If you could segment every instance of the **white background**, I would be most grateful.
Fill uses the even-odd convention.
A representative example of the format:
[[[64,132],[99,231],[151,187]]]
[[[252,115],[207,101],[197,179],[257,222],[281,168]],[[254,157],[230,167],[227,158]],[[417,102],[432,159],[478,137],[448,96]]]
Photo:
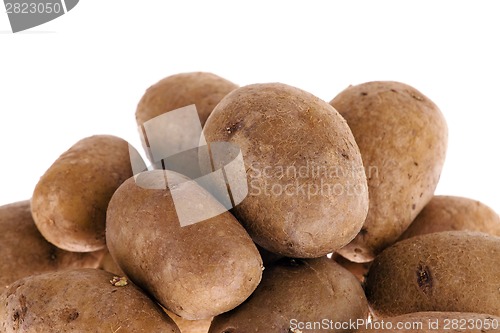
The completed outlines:
[[[445,115],[449,128],[449,146],[447,159],[437,193],[466,196],[477,199],[500,211],[499,149],[500,131],[497,121],[500,110],[500,50],[500,21],[495,1],[254,1],[242,1],[82,0],[74,9],[62,17],[23,33],[11,34],[6,13],[0,4],[0,205],[29,198],[38,179],[59,155],[81,138],[95,134],[115,134],[140,147],[134,115],[136,105],[146,88],[165,76],[188,71],[210,71],[241,85],[260,82],[278,81],[302,88],[328,101],[348,85],[374,80],[397,80],[414,86],[434,101]]]

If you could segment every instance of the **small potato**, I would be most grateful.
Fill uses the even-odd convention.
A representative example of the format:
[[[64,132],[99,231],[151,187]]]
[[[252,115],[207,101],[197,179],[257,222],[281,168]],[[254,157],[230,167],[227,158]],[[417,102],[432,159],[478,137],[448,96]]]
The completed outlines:
[[[31,214],[29,201],[22,201],[0,207],[0,292],[18,279],[29,276],[48,272],[71,268],[96,268],[104,253],[103,251],[87,253],[75,253],[62,250],[53,245],[45,240],[36,227]]]
[[[233,209],[235,214],[257,244],[270,251],[284,256],[306,258],[321,257],[338,249],[350,242],[360,230],[368,209],[368,196],[366,180],[360,153],[353,136],[344,119],[329,104],[302,90],[280,83],[250,85],[233,91],[218,104],[206,122],[204,132],[207,142],[229,142],[240,147],[247,172],[248,196]]]
[[[444,162],[447,144],[447,127],[444,117],[436,105],[419,91],[405,84],[397,82],[369,82],[355,86],[350,86],[335,97],[330,103],[345,118],[351,129],[361,152],[367,178],[370,198],[368,215],[361,231],[351,243],[338,251],[344,257],[355,262],[369,262],[385,248],[394,243],[433,196]]]
[[[484,233],[461,231],[446,231],[413,237],[397,243],[388,248],[377,257],[371,266],[366,279],[365,290],[368,299],[375,313],[380,316],[392,316],[421,311],[443,311],[485,313],[500,316],[500,287],[499,283],[500,271],[500,238]]]
[[[126,333],[181,333],[174,322],[163,312],[161,308],[146,296],[141,290],[131,283],[123,286],[112,284],[113,274],[98,269],[77,269],[51,273],[47,273],[29,277],[19,280],[1,294],[0,321],[0,333],[33,333],[67,333],[84,332],[107,333],[113,332]]]
[[[400,240],[424,234],[443,231],[461,230],[482,232],[491,234],[496,236],[500,236],[500,218],[498,214],[489,207],[478,201],[466,198],[453,196],[434,196],[430,202],[423,209],[400,238]]]
[[[206,191],[196,183],[172,171],[156,170],[139,174],[137,179],[131,177],[116,191],[109,205],[106,232],[109,251],[116,262],[129,278],[150,294],[165,308],[188,320],[206,319],[234,308],[246,299],[255,289],[260,281],[262,273],[262,261],[258,251],[251,239],[244,229],[230,213]],[[185,226],[181,226],[178,216],[179,206],[185,204],[194,212],[223,212],[206,220]],[[174,198],[184,198],[184,203],[174,202]],[[168,190],[164,185],[168,178]]]
[[[34,191],[31,203],[31,208],[34,220],[42,235],[51,243],[64,250],[78,252],[88,252],[105,249],[105,232],[106,210],[112,195],[122,182],[132,176],[131,162],[129,155],[129,146],[126,141],[117,137],[105,135],[96,135],[79,141],[59,157],[40,179]]]
[[[358,333],[364,333],[373,332],[378,333],[382,332],[401,333],[461,333],[465,332],[470,333],[486,333],[484,332],[496,333],[500,332],[500,317],[485,314],[454,312],[416,312],[388,318],[381,318],[369,324],[364,325],[364,327],[355,331]]]
[[[307,328],[311,323],[328,321],[334,323],[362,320],[367,320],[369,311],[368,304],[360,284],[352,274],[330,259],[325,257],[316,259],[294,259],[284,258],[265,270],[262,282],[252,296],[245,302],[234,310],[215,317],[210,327],[209,333],[242,333],[251,332],[260,333],[281,332],[285,333],[292,332],[314,333],[325,332],[344,332],[348,330],[337,330],[333,327],[320,327],[315,329]]]

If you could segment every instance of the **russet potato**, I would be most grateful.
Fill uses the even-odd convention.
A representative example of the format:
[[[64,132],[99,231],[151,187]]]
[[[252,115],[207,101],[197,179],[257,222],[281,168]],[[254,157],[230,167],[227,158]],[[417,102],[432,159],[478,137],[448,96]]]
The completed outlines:
[[[373,262],[366,278],[365,291],[368,299],[375,313],[381,316],[394,316],[412,312],[431,311],[464,312],[483,313],[500,316],[500,288],[499,284],[500,268],[500,238],[485,233],[462,231],[445,231],[417,236],[398,242],[384,250]]]
[[[414,88],[403,83],[387,81],[376,81],[348,87],[337,95],[330,103],[346,120],[352,131],[360,150],[368,180],[369,196],[369,211],[361,231],[351,243],[338,251],[344,257],[355,262],[369,262],[385,248],[395,242],[422,209],[432,198],[440,176],[445,157],[447,145],[447,126],[441,111],[430,99]]]
[[[132,176],[128,142],[120,138],[108,135],[95,135],[81,140],[60,156],[45,173],[40,179],[34,190],[31,202],[31,208],[34,220],[42,235],[50,242],[60,248],[68,251],[81,252],[89,252],[105,249],[105,234],[106,212],[109,201],[115,190],[127,179]]]
[[[368,209],[368,196],[366,179],[359,149],[346,122],[332,106],[311,94],[297,88],[278,83],[249,85],[235,90],[222,99],[209,117],[203,130],[207,142],[228,142],[238,146],[241,150],[247,172],[248,196],[232,210],[255,242],[267,250],[284,256],[306,258],[321,257],[340,248],[350,242],[360,230]]]
[[[128,277],[151,295],[165,308],[188,320],[206,319],[236,307],[252,293],[260,282],[263,267],[261,258],[257,249],[248,234],[233,216],[227,211],[208,219],[182,227],[178,217],[178,207],[174,201],[173,196],[184,198],[186,203],[194,212],[222,211],[223,206],[199,185],[172,171],[155,170],[142,173],[124,182],[112,197],[108,210],[106,235],[108,248],[114,260]],[[167,187],[165,182],[166,176],[169,180]]]

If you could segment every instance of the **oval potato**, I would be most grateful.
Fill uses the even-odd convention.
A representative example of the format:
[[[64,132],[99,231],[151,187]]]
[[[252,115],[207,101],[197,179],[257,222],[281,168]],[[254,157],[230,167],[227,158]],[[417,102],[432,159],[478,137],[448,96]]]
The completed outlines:
[[[399,242],[386,249],[376,258],[371,266],[366,279],[365,292],[375,313],[381,316],[392,316],[421,311],[439,311],[485,313],[500,316],[500,238],[484,233],[461,231],[446,231],[413,237]]]
[[[500,218],[498,214],[489,207],[478,201],[466,198],[453,196],[434,196],[414,220],[406,231],[401,235],[400,240],[424,234],[443,231],[461,230],[482,232],[491,234],[496,236],[500,236]]]
[[[235,307],[245,300],[256,288],[262,276],[262,261],[258,251],[248,234],[233,216],[207,192],[196,183],[174,172],[161,170],[140,173],[137,178],[130,178],[114,194],[109,205],[106,232],[109,251],[116,262],[129,278],[149,293],[167,309],[186,319],[206,319]],[[177,198],[185,198],[184,203],[194,212],[224,212],[206,220],[182,227],[178,217],[179,201],[173,202],[173,195]],[[165,181],[166,177],[169,181],[167,190]]]
[[[173,321],[164,313],[160,307],[151,300],[138,288],[130,283],[124,286],[114,286],[110,281],[114,279],[112,274],[98,269],[76,269],[43,274],[29,277],[19,280],[0,295],[4,306],[0,307],[0,331],[4,332],[29,333],[33,332],[42,333],[68,333],[83,332],[108,333],[112,332],[127,333],[181,333]]]
[[[301,325],[328,320],[334,323],[362,320],[367,320],[369,311],[367,300],[359,282],[352,274],[330,259],[324,257],[316,259],[296,259],[284,258],[265,270],[261,284],[248,300],[235,309],[214,318],[210,327],[209,333],[233,333],[254,332],[258,333],[281,332],[344,332],[347,330],[337,330],[333,327],[312,329],[304,329]]]
[[[397,82],[370,82],[349,87],[337,95],[330,103],[345,118],[351,129],[361,152],[368,182],[370,201],[368,215],[361,231],[351,243],[338,251],[344,257],[355,262],[369,262],[386,247],[394,243],[433,196],[444,162],[447,144],[447,126],[444,118],[437,106],[419,91],[405,84]]]
[[[30,207],[30,201],[27,200],[6,205],[0,207],[0,292],[18,279],[37,274],[71,268],[96,268],[104,254],[103,251],[84,253],[75,253],[62,250],[45,240],[38,230],[32,218]]]
[[[115,136],[105,135],[98,135],[82,139],[59,157],[40,179],[34,191],[31,203],[31,208],[34,220],[43,237],[61,249],[77,252],[88,252],[105,249],[105,234],[106,210],[112,195],[122,182],[132,176],[131,162],[129,155],[129,144],[124,140]]]
[[[225,97],[216,107],[205,124],[204,132],[207,142],[229,142],[240,147],[247,172],[248,196],[232,210],[257,244],[270,251],[284,256],[305,258],[320,257],[332,252],[350,242],[359,231],[365,219],[368,207],[367,185],[359,149],[345,120],[327,103],[302,90],[280,83],[250,85],[237,89]]]

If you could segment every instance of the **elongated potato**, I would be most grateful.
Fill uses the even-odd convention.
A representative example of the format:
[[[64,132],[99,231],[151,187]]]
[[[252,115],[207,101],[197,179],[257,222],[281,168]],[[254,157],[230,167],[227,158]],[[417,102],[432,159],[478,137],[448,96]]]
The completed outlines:
[[[320,257],[336,250],[350,242],[360,230],[365,219],[368,207],[368,196],[366,180],[359,150],[352,134],[344,119],[327,103],[300,89],[278,83],[248,85],[233,91],[218,104],[206,122],[204,132],[207,142],[228,142],[240,146],[247,171],[248,195],[233,211],[257,244],[270,251],[284,256],[305,258]]]
[[[359,262],[369,262],[386,247],[394,243],[433,196],[443,166],[447,144],[447,125],[438,107],[419,91],[405,84],[397,82],[369,82],[355,86],[350,86],[339,94],[330,102],[347,121],[359,146],[368,180],[370,199],[368,215],[360,233],[349,245],[338,251],[343,256],[352,261]]]
[[[500,236],[500,218],[498,214],[489,207],[478,201],[466,198],[453,196],[434,196],[430,202],[423,209],[400,238],[400,240],[423,234],[444,231],[461,230],[482,232],[491,234],[496,236]]]
[[[106,135],[95,135],[81,140],[60,156],[41,178],[35,188],[31,203],[31,208],[34,220],[41,233],[47,240],[61,249],[77,252],[89,252],[104,249],[105,245],[105,232],[106,210],[112,195],[122,182],[132,176],[131,162],[129,155],[129,146],[126,141],[117,137]]]
[[[109,205],[106,232],[109,251],[116,262],[128,277],[158,300],[165,308],[186,319],[206,319],[234,308],[246,299],[257,287],[262,275],[262,261],[258,251],[248,234],[233,216],[207,192],[197,184],[180,175],[170,171],[157,170],[139,174],[137,180],[132,178],[126,181],[115,193]],[[219,212],[220,214],[203,221],[182,227],[178,217],[179,211],[184,204],[195,214],[202,212]],[[168,189],[165,188],[165,179],[168,179]]]
[[[45,240],[36,227],[31,214],[30,205],[30,201],[22,201],[0,207],[0,292],[11,284],[17,280],[31,275],[71,268],[96,268],[105,252],[102,251],[87,253],[75,253],[62,250]]]
[[[160,307],[147,297],[141,290],[131,283],[121,286],[112,284],[113,274],[104,271],[95,269],[76,269],[52,273],[47,273],[29,277],[19,280],[1,294],[2,305],[0,309],[0,332],[5,333],[15,332],[20,333],[28,332],[47,333],[68,333],[83,332],[108,333],[112,332],[127,333],[180,333],[179,329]]]
[[[253,332],[258,333],[281,332],[302,332],[306,333],[321,332],[346,332],[346,329],[336,329],[333,323],[345,323],[351,321],[364,320],[368,318],[368,304],[360,284],[352,274],[330,259],[325,257],[316,259],[294,259],[284,258],[265,270],[262,282],[252,296],[244,303],[235,309],[214,318],[208,333],[234,333]],[[329,325],[314,329],[308,329],[306,325],[314,322],[318,322]]]
[[[486,333],[484,332],[496,333],[500,332],[500,317],[485,314],[454,312],[416,312],[388,318],[380,318],[374,322],[363,325],[355,332],[359,333],[378,332],[403,333],[461,333],[465,332],[470,333]]]
[[[367,297],[376,313],[382,316],[391,316],[420,311],[446,311],[484,313],[500,316],[500,288],[499,284],[500,270],[500,238],[482,233],[462,231],[447,231],[417,236],[399,242],[386,249],[375,260],[371,266],[366,279],[365,290]]]

